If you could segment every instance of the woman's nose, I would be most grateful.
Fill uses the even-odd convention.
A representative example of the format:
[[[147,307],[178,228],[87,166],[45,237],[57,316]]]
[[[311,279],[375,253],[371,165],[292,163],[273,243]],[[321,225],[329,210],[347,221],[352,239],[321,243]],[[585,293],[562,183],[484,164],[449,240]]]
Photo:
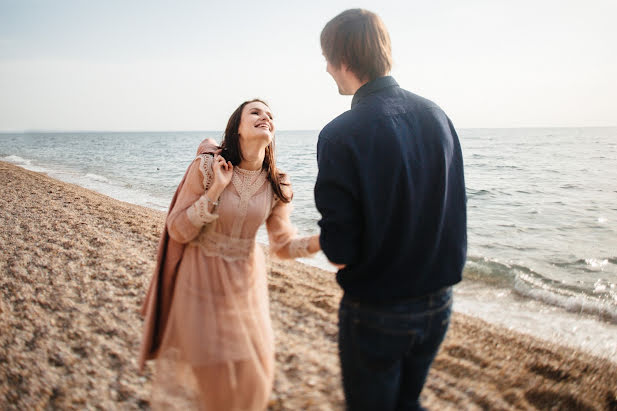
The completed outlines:
[[[269,123],[269,124],[273,124],[273,122],[269,116],[267,115],[262,115],[261,117],[260,115],[260,120],[258,121],[265,121]]]

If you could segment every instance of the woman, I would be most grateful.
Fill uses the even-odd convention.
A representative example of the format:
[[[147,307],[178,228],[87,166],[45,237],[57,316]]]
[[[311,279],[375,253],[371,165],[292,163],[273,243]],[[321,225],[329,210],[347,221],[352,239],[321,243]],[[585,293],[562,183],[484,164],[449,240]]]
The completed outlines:
[[[265,408],[272,388],[274,363],[273,336],[269,314],[264,254],[254,240],[261,223],[266,223],[271,252],[282,258],[294,258],[309,255],[320,250],[318,236],[297,238],[289,219],[292,190],[285,176],[277,170],[274,155],[274,122],[269,108],[262,100],[251,100],[240,105],[229,119],[220,151],[209,138],[200,145],[197,158],[191,164],[172,201],[159,247],[157,266],[143,309],[146,319],[140,359],[140,368],[146,359],[156,358],[157,362],[153,391],[153,406],[185,408],[190,407],[208,410],[260,410]]]

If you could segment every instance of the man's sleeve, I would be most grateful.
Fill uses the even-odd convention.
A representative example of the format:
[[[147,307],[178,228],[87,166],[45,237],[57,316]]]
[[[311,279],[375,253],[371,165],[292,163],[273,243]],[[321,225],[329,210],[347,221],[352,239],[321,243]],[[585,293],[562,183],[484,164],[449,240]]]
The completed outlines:
[[[344,264],[348,266],[358,261],[360,255],[362,227],[361,208],[360,199],[358,195],[360,191],[358,171],[350,147],[335,141],[331,141],[320,136],[317,147],[318,174],[314,191],[316,206],[322,217],[318,224],[321,228],[320,239],[321,248],[330,261],[337,264]]]

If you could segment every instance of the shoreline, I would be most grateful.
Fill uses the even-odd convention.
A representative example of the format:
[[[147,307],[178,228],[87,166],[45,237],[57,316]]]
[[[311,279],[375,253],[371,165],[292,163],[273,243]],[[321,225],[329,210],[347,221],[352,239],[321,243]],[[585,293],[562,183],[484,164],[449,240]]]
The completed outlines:
[[[142,322],[138,312],[153,270],[156,248],[165,213],[112,199],[101,194],[0,161],[0,215],[2,220],[0,272],[0,404],[23,409],[54,407],[62,408],[95,406],[136,409],[148,406],[151,374],[150,366],[143,376],[137,373],[136,361]],[[617,408],[617,364],[584,352],[561,346],[460,313],[455,311],[449,332],[431,371],[422,395],[425,406],[438,409],[483,408],[526,409],[555,407],[601,409]],[[337,352],[337,308],[341,292],[331,272],[299,263],[271,258],[269,262],[270,309],[276,338],[276,377],[270,409],[343,409]]]
[[[499,282],[480,280],[475,270],[483,270],[488,267],[478,267],[473,257],[469,255],[463,281],[454,287],[454,310],[511,329],[542,339],[565,345],[617,362],[617,326],[614,308],[606,308],[593,304],[589,305],[584,296],[565,298],[535,289],[535,296],[523,293],[515,286],[500,287]],[[157,211],[166,211],[167,207],[160,205],[169,201],[162,198],[155,198],[151,194],[134,192],[127,188],[120,188],[103,176],[88,173],[81,177],[79,173],[43,166],[35,165],[29,160],[9,155],[9,163],[35,172],[42,173],[54,179],[94,191],[112,198]],[[315,256],[297,261],[334,273],[322,252]],[[264,245],[268,242],[266,230],[263,226],[257,233],[257,241]],[[315,232],[303,230],[305,236]],[[475,257],[476,262],[483,257]],[[601,315],[609,316],[608,320]],[[585,333],[578,331],[584,329]]]

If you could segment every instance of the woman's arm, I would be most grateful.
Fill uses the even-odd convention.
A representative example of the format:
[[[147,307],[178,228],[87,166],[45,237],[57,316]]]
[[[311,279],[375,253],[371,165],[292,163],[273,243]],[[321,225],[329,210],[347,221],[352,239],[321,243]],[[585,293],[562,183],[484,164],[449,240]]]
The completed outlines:
[[[306,257],[320,251],[319,239],[319,235],[310,236],[291,239],[288,244],[277,249],[275,253],[280,259],[292,259],[302,257]]]
[[[296,237],[296,228],[291,224],[290,215],[292,207],[290,203],[285,203],[278,199],[266,221],[266,227],[268,232],[270,245],[270,250],[280,258],[287,259],[310,256],[320,250],[319,237],[318,235],[303,237]],[[291,195],[291,190],[290,186],[284,186],[284,189],[288,190]]]
[[[188,243],[196,237],[203,227],[213,222],[219,217],[216,213],[219,197],[231,179],[231,164],[227,165],[221,156],[204,155],[195,159],[190,166],[183,186],[177,197],[175,205],[169,214],[166,223],[171,238],[180,243]],[[206,185],[210,186],[205,190]]]

